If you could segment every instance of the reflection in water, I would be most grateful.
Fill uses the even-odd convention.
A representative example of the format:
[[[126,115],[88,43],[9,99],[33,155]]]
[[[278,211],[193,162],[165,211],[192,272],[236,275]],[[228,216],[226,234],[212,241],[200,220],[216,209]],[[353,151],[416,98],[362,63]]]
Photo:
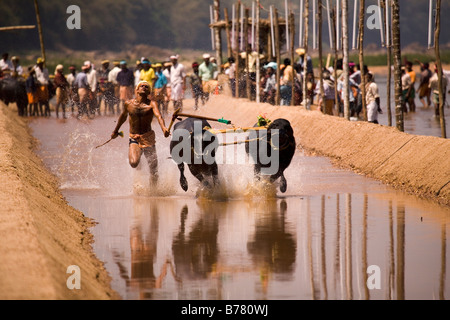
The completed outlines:
[[[290,180],[288,193],[267,198],[260,193],[245,193],[251,171],[245,166],[223,166],[221,172],[231,196],[218,198],[198,197],[196,192],[178,193],[178,177],[171,161],[166,161],[168,149],[160,148],[162,192],[144,197],[133,193],[134,179],[147,176],[130,169],[127,159],[127,144],[115,140],[100,152],[89,151],[92,145],[102,142],[105,128],[111,127],[112,119],[96,118],[96,126],[69,121],[62,127],[57,122],[38,120],[34,130],[42,143],[41,155],[46,164],[61,180],[64,195],[70,204],[98,222],[92,229],[95,239],[94,250],[112,276],[112,286],[126,299],[377,299],[444,299],[449,286],[446,258],[449,209],[393,190],[377,182],[334,167],[324,158],[307,156],[297,153],[286,173]],[[378,266],[381,272],[381,289],[369,289],[366,284],[368,278],[367,267]],[[80,159],[74,155],[90,153],[89,157]],[[163,137],[157,136],[162,147]],[[90,146],[85,142],[94,139]]]

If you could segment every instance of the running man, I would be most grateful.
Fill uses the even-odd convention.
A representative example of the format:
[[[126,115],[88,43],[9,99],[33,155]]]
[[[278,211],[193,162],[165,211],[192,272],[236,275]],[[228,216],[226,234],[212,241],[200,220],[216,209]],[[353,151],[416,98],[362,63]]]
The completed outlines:
[[[158,163],[155,142],[155,133],[150,126],[155,115],[165,137],[169,137],[170,133],[166,126],[155,101],[150,100],[149,95],[150,95],[151,85],[146,81],[140,81],[135,89],[135,98],[125,101],[123,110],[118,119],[117,124],[110,138],[115,139],[119,134],[119,129],[129,116],[130,137],[129,142],[129,162],[132,168],[136,168],[139,165],[142,153],[144,153],[149,166],[151,177],[151,182],[154,186],[158,180]]]

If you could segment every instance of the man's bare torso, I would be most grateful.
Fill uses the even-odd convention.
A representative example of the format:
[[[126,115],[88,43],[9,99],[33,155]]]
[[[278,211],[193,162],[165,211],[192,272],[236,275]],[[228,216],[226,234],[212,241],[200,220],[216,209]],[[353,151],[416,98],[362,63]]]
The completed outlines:
[[[150,101],[148,101],[148,104],[144,103],[139,103],[134,99],[126,101],[125,106],[129,116],[130,134],[143,134],[151,130],[152,130],[151,125],[154,115],[154,110],[152,105]]]

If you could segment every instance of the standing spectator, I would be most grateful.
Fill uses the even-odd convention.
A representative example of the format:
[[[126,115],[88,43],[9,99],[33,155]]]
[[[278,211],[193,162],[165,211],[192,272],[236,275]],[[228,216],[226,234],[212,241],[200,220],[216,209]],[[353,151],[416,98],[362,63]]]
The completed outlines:
[[[74,113],[74,106],[77,104],[78,100],[78,95],[77,90],[74,84],[75,84],[76,72],[76,67],[72,65],[70,66],[69,67],[69,73],[66,78],[69,85],[69,97],[68,104],[69,104],[71,108],[72,116]]]
[[[284,61],[284,66],[283,70],[281,70],[282,75],[280,81],[280,89],[281,101],[281,105],[289,106],[291,104],[292,94],[292,87],[294,83],[294,77],[296,76],[295,71],[291,65],[291,62],[289,58],[285,58]],[[293,77],[293,73],[294,71],[294,75]]]
[[[305,49],[303,48],[298,48],[296,51],[296,52],[299,56],[297,63],[300,64],[302,72],[303,72],[304,68],[305,58]],[[306,58],[307,69],[307,73],[313,73],[313,66],[311,57],[308,55]]]
[[[109,73],[108,78],[108,82],[111,83],[113,88],[114,94],[113,99],[114,97],[113,104],[113,113],[111,114],[114,114],[114,105],[118,106],[117,107],[117,113],[119,114],[121,113],[120,108],[120,87],[117,81],[117,76],[118,74],[121,70],[119,61],[114,61],[113,63],[114,67]]]
[[[434,73],[430,79],[430,83],[429,85],[432,92],[432,101],[434,105],[435,109],[435,116],[438,117],[440,116],[440,112],[439,105],[440,104],[439,97],[439,86],[438,71],[438,67],[436,63],[435,64],[434,69]],[[443,73],[442,74],[442,84],[443,100],[445,104],[446,98],[446,94],[448,82],[447,76]]]
[[[173,101],[174,109],[175,110],[179,108],[182,110],[183,106],[184,93],[186,89],[186,74],[185,70],[184,65],[178,62],[179,55],[173,55],[170,57],[172,64],[170,71],[171,95],[171,100]]]
[[[105,116],[108,110],[110,114],[114,114],[114,88],[112,83],[108,81],[110,72],[109,65],[110,64],[109,60],[104,60],[101,62],[102,66],[98,73],[99,91],[98,105],[100,109],[102,101],[103,101],[105,107],[104,114]]]
[[[65,115],[67,100],[68,102],[69,83],[68,83],[66,78],[63,73],[64,69],[62,64],[58,64],[55,70],[55,73],[54,84],[56,88],[56,108],[55,106],[56,113],[56,117],[59,118],[59,108],[62,107],[63,114],[63,118],[66,118],[66,113]]]
[[[359,87],[353,80],[349,79],[348,90],[349,102],[350,116],[350,120],[355,121],[357,120],[359,116],[360,110],[357,109],[357,100],[359,92]],[[337,86],[337,88],[340,98],[341,101],[344,101],[344,74],[342,73],[338,79]]]
[[[78,106],[78,114],[77,118],[79,119],[84,113],[89,114],[87,109],[89,102],[90,88],[89,83],[87,78],[87,74],[89,70],[88,66],[84,65],[82,67],[82,72],[78,73],[75,79],[75,83],[74,84],[77,89],[78,97],[79,97]]]
[[[38,57],[37,64],[35,68],[36,77],[38,84],[38,88],[37,93],[39,104],[40,113],[45,115],[49,117],[51,114],[49,104],[49,76],[48,69],[44,67],[44,59]],[[44,112],[43,110],[43,106],[45,106]]]
[[[0,70],[3,71],[4,74],[12,72],[14,67],[13,66],[12,61],[8,59],[9,55],[9,53],[3,53],[2,55],[2,59],[0,59]]]
[[[231,88],[232,96],[232,97],[236,97],[236,77],[235,75],[236,71],[236,67],[235,58],[233,57],[229,57],[228,60],[229,65],[230,65],[226,72],[226,73],[228,76],[229,80],[229,84]]]
[[[155,83],[155,74],[154,70],[151,65],[150,61],[146,58],[143,58],[142,63],[142,67],[140,71],[139,80],[140,81],[146,81],[151,85],[150,90],[152,93]]]
[[[155,80],[153,97],[157,104],[158,108],[160,112],[163,117],[167,114],[167,110],[165,109],[165,105],[164,101],[165,97],[165,92],[167,83],[167,79],[163,73],[162,70],[162,65],[161,63],[157,63],[151,66],[155,69]]]
[[[432,75],[432,73],[430,69],[429,68],[429,64],[428,62],[422,63],[418,60],[416,60],[420,65],[421,69],[419,86],[418,91],[419,95],[419,99],[421,100],[423,107],[428,108],[431,104],[431,91],[429,85],[430,79]]]
[[[416,73],[413,69],[413,65],[412,62],[408,61],[406,63],[406,70],[409,75],[410,75],[411,81],[411,87],[409,95],[407,100],[409,105],[410,109],[411,112],[415,112],[415,87],[416,77]]]
[[[165,61],[163,65],[163,73],[166,78],[167,82],[166,87],[164,101],[164,108],[163,108],[167,113],[171,96],[170,69],[172,65],[173,64],[169,61]]]
[[[401,76],[402,90],[402,108],[405,113],[408,112],[407,105],[408,99],[410,95],[411,87],[411,79],[410,75],[406,71],[404,65],[401,69],[402,77]]]
[[[264,66],[264,69],[266,69],[267,76],[265,82],[265,84],[263,90],[262,102],[266,102],[272,105],[275,105],[275,97],[277,85],[276,78],[275,70],[277,69],[277,64],[274,62],[270,62]]]
[[[213,93],[218,84],[217,80],[214,77],[214,75],[217,70],[217,65],[210,62],[210,55],[206,53],[202,56],[204,61],[200,64],[199,69],[199,76],[202,81],[202,86],[204,97],[205,102],[207,102],[211,93]]]
[[[134,75],[133,71],[128,68],[125,60],[120,61],[121,70],[117,76],[117,81],[119,85],[120,91],[120,100],[124,105],[125,101],[129,100],[133,98],[134,76]]]
[[[331,78],[331,74],[329,70],[325,69],[322,74],[324,94],[323,101],[321,101],[320,92],[320,82],[316,84],[315,90],[315,94],[317,94],[319,100],[318,104],[322,106],[322,113],[329,115],[334,115],[335,95],[335,82]]]
[[[97,109],[100,116],[100,107],[97,102],[98,84],[98,76],[94,66],[90,61],[86,61],[85,60],[84,65],[88,67],[87,78],[90,88],[91,91],[89,95],[89,109],[92,115],[95,115]]]
[[[365,74],[366,86],[366,96],[367,114],[368,122],[378,124],[378,113],[382,113],[380,103],[380,99],[378,87],[375,82],[374,77],[372,73],[369,72]]]
[[[135,81],[134,86],[136,87],[138,84],[140,80],[141,82],[140,77],[141,71],[143,67],[142,61],[146,58],[142,57],[141,60],[138,60],[136,61],[136,65],[134,73]]]
[[[195,61],[192,65],[193,71],[189,76],[190,83],[191,87],[192,95],[194,99],[195,104],[194,105],[194,110],[198,110],[198,101],[200,97],[203,106],[205,104],[203,91],[202,88],[202,82],[199,75],[199,64]]]
[[[20,61],[18,57],[17,56],[13,56],[11,59],[12,65],[13,65],[12,74],[13,77],[23,76],[23,69],[21,65],[20,66]]]
[[[38,102],[37,91],[38,86],[37,85],[37,81],[35,77],[35,68],[31,66],[28,68],[29,74],[26,80],[26,91],[27,91],[29,115],[32,116],[39,116]]]

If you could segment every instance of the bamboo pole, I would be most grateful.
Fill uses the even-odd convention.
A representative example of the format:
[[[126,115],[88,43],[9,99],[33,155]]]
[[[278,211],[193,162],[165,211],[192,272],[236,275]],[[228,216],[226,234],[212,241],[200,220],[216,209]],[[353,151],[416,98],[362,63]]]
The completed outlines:
[[[221,28],[214,28],[215,34],[215,41],[216,57],[219,69],[221,72],[221,66],[223,62],[222,51],[222,45]],[[215,22],[221,21],[220,20],[220,0],[214,0],[214,18]]]
[[[255,21],[256,25],[255,26],[255,36],[256,34],[255,43],[255,51],[258,53],[256,59],[256,102],[260,104],[260,50],[260,4],[259,0],[256,0]]]
[[[228,10],[227,8],[224,8],[224,16],[226,23],[226,32],[227,50],[227,57],[231,57],[232,55],[232,48],[230,30],[230,23],[229,19]]]
[[[280,74],[280,68],[281,62],[280,51],[279,30],[279,22],[278,11],[275,7],[273,10],[274,14],[274,18],[275,44],[275,53],[277,66],[276,79],[276,83],[278,84],[276,92],[275,103],[276,105],[280,105]]]
[[[343,71],[344,83],[343,87],[344,93],[344,116],[348,121],[350,118],[350,113],[349,90],[349,51],[348,28],[348,0],[342,0],[342,26],[343,30],[342,31],[343,41],[342,45],[343,49]]]
[[[34,29],[35,27],[35,25],[24,25],[22,26],[14,26],[4,27],[0,27],[0,31],[8,31],[12,30],[29,29]]]
[[[43,36],[42,27],[40,17],[39,8],[37,0],[34,0],[35,9],[36,13],[36,17],[38,26],[38,30],[40,42],[42,57],[44,60],[44,64],[46,64],[46,59],[44,43]]]
[[[367,121],[366,90],[365,84],[366,85],[364,69],[364,50],[363,46],[364,40],[364,30],[365,8],[365,0],[360,0],[360,9],[359,32],[359,60],[361,75],[361,85],[362,103],[362,107],[363,117],[364,121]]]
[[[294,52],[295,52],[294,48],[295,30],[294,32],[295,24],[295,20],[293,12],[291,12],[289,16],[289,23],[291,32],[290,33],[290,49],[291,59],[292,73],[292,77],[293,81],[291,91],[291,106],[294,106],[295,102],[294,100],[295,92],[295,72],[296,74],[294,67]]]
[[[244,43],[245,57],[245,61],[246,69],[245,67],[246,95],[247,99],[251,100],[251,87],[250,68],[249,63],[250,59],[249,56],[251,53],[250,47],[248,43],[248,32],[249,27],[248,23],[249,19],[249,9],[247,8],[245,9],[244,24]]]
[[[391,80],[392,74],[391,67],[392,51],[390,38],[389,17],[389,7],[390,5],[389,0],[382,0],[382,4],[386,5],[385,6],[385,20],[386,38],[387,60],[388,73],[387,78],[387,108],[388,126],[392,126],[392,122],[391,99]]]
[[[439,110],[441,130],[441,134],[442,138],[446,139],[446,127],[444,113],[444,106],[445,106],[443,86],[443,73],[442,64],[440,56],[440,46],[439,42],[440,34],[440,22],[441,0],[437,0],[436,5],[436,17],[435,38],[434,36],[435,46],[436,63],[438,70],[438,74],[439,96]]]
[[[335,103],[336,115],[339,116],[339,100],[337,86],[337,70],[338,50],[338,43],[339,39],[338,37],[339,33],[338,31],[337,22],[339,18],[337,15],[338,11],[336,10],[333,15],[333,21],[335,31],[334,46],[334,56],[333,71],[333,75],[335,88],[334,93]]]
[[[239,15],[241,3],[239,1],[235,8],[236,10],[235,14],[236,18],[235,22],[235,97],[238,98],[240,97],[240,84],[239,86],[240,80],[240,60],[239,39],[239,27],[238,29],[239,23]]]
[[[324,90],[322,73],[323,69],[322,47],[322,0],[318,0],[318,9],[317,13],[318,17],[318,38],[319,64],[319,68],[320,90],[319,108],[321,111],[324,105]]]
[[[394,58],[394,75],[395,97],[395,105],[396,127],[399,131],[404,132],[404,127],[403,110],[402,103],[401,64],[401,54],[400,31],[400,13],[399,0],[392,0],[392,43]]]
[[[305,6],[304,10],[305,14],[304,21],[304,47],[305,51],[303,65],[303,76],[304,74],[303,81],[304,106],[308,111],[310,108],[310,104],[313,102],[309,100],[309,98],[307,90],[307,66],[308,48],[309,16],[309,0],[305,0]]]
[[[211,38],[211,42],[212,50],[215,50],[215,29],[214,27],[210,27]],[[213,6],[210,6],[210,25],[213,25],[215,21],[214,20]]]

